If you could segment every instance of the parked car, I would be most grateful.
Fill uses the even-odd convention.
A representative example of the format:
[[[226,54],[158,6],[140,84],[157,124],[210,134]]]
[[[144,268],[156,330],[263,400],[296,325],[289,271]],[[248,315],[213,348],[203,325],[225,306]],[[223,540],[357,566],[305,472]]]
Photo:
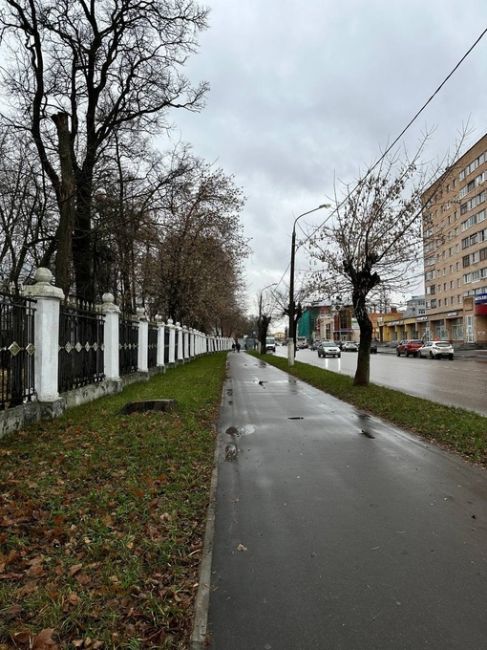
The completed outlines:
[[[420,357],[427,357],[436,359],[444,357],[453,360],[454,358],[454,349],[449,341],[427,341],[420,349],[419,347],[418,353]]]
[[[336,343],[332,341],[327,341],[325,340],[320,343],[317,349],[318,357],[323,357],[332,356],[337,358],[341,358],[341,353],[340,349]]]
[[[344,341],[342,345],[342,351],[346,351],[357,352],[358,350],[358,346],[356,342],[352,341]]]
[[[423,345],[423,341],[419,339],[410,339],[408,340],[402,340],[396,348],[396,355],[400,357],[402,353],[407,357],[411,356],[418,357],[418,351]]]

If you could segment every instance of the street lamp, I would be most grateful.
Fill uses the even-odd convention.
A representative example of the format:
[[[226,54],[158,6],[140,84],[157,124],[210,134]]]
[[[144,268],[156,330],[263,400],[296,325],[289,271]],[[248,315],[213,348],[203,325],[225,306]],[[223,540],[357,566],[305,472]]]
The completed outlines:
[[[295,254],[296,248],[295,244],[296,236],[296,224],[300,218],[323,208],[330,208],[331,204],[322,204],[313,209],[301,214],[294,220],[292,234],[291,250],[290,273],[289,306],[288,346],[288,362],[289,366],[294,366],[295,348],[295,312],[294,289],[294,276]]]

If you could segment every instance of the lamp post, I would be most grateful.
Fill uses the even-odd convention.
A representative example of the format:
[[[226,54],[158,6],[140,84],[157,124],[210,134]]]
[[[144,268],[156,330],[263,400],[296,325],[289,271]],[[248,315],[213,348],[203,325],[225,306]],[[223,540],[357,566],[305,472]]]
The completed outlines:
[[[263,344],[260,338],[261,327],[262,311],[263,294],[265,290],[269,288],[278,284],[279,283],[275,282],[265,286],[261,291],[259,298],[259,305],[258,328],[258,333],[260,346],[259,347],[259,351],[262,355],[265,351],[263,348]]]
[[[301,214],[294,220],[292,234],[291,250],[290,271],[289,307],[288,345],[288,362],[289,366],[294,366],[295,349],[295,345],[294,341],[295,337],[295,312],[294,289],[294,277],[295,255],[296,248],[295,244],[296,238],[296,224],[300,218],[321,209],[331,207],[330,204],[322,204],[313,209]]]

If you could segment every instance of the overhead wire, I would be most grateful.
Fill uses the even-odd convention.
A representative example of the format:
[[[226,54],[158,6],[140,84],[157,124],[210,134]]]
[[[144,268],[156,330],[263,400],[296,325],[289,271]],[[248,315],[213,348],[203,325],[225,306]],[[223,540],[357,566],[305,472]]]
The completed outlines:
[[[485,35],[487,32],[487,26],[439,85],[428,99],[423,105],[415,114],[404,128],[372,166],[368,169],[362,181],[370,175],[374,170],[385,158],[426,108],[456,71]],[[324,224],[330,217],[338,211],[350,197],[359,185],[359,181],[347,194],[343,200],[339,203],[322,223],[313,230],[311,234],[306,237],[302,244],[306,243]]]
[[[399,134],[376,161],[367,171],[365,175],[347,194],[341,201],[313,231],[299,244],[302,245],[306,244],[345,203],[356,190],[364,179],[368,177],[385,158],[432,101],[482,39],[487,32],[487,27],[486,27],[455,65],[427,100],[409,121]],[[276,286],[280,285],[288,271],[290,264],[288,264]]]

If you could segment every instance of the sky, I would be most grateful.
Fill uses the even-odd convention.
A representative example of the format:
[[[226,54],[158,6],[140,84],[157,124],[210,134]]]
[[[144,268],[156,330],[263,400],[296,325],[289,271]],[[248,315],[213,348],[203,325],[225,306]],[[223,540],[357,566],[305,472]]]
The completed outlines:
[[[186,75],[195,83],[205,80],[211,85],[204,110],[198,113],[178,111],[172,117],[176,127],[172,137],[191,143],[195,154],[223,168],[248,197],[240,219],[252,251],[244,266],[248,310],[256,312],[256,296],[266,286],[276,281],[284,292],[288,286],[288,274],[282,277],[289,263],[292,225],[298,215],[331,200],[335,181],[353,183],[395,138],[487,26],[487,1],[475,0],[342,0],[208,0],[209,28],[200,36],[200,50],[186,64]],[[470,130],[465,148],[471,147],[486,131],[487,103],[487,34],[405,135],[402,143],[411,152],[425,131],[432,132],[424,157],[432,162],[453,150],[460,131],[468,122]],[[310,265],[305,249],[297,250],[296,265],[297,285]],[[326,218],[328,210],[321,210],[299,221],[308,232]],[[422,293],[421,280],[411,280],[411,294]]]

